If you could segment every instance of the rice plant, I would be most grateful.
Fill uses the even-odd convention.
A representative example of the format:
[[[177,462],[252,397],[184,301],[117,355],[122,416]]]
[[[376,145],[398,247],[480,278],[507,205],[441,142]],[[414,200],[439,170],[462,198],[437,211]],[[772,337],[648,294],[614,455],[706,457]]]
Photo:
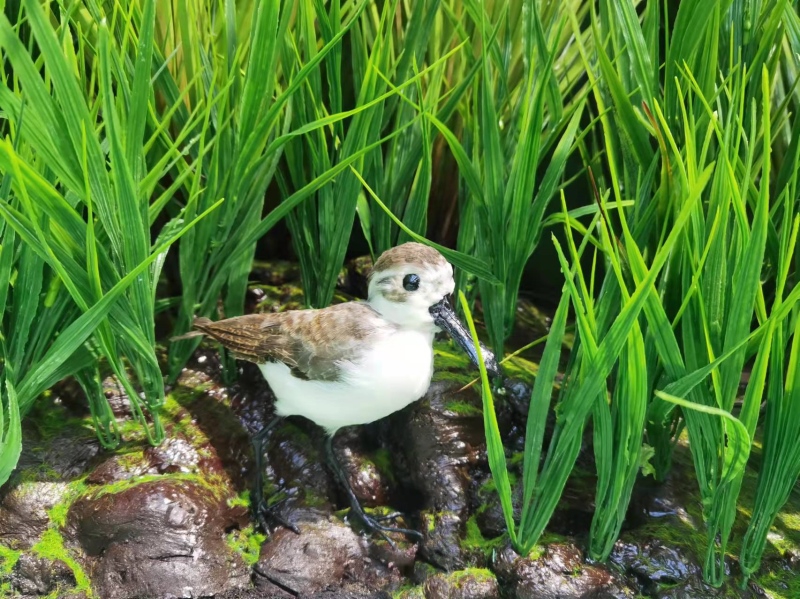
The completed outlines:
[[[376,45],[372,60],[384,61],[369,66],[369,78],[353,109],[345,110],[335,90],[328,108],[321,101],[321,66],[336,85],[340,83],[334,74],[340,63],[345,35],[358,36],[360,17],[369,3],[363,1],[344,5],[332,4],[328,10],[316,2],[299,2],[296,20],[294,6],[271,0],[255,4],[250,42],[235,38],[235,8],[229,3],[214,5],[213,15],[228,22],[228,39],[219,58],[207,42],[191,48],[197,53],[191,64],[203,64],[205,72],[214,74],[198,80],[205,86],[200,98],[212,98],[211,105],[194,130],[200,141],[183,156],[176,157],[175,167],[188,196],[198,195],[198,210],[220,196],[228,199],[220,212],[183,241],[181,255],[182,296],[176,332],[184,332],[195,315],[212,315],[222,297],[225,317],[241,314],[255,243],[285,216],[295,234],[310,304],[325,305],[330,299],[353,222],[358,194],[358,182],[348,174],[350,165],[362,162],[388,141],[402,134],[413,121],[386,133],[377,128],[381,104],[396,92],[385,90],[379,67],[385,67],[387,49]],[[265,194],[286,149],[287,168],[277,180],[284,193],[280,205],[262,218]],[[174,379],[199,341],[186,339],[170,346],[170,376]],[[174,76],[169,83],[170,90],[180,88]],[[310,156],[308,174],[300,163]],[[351,119],[345,138],[342,122]],[[312,25],[318,21],[322,24],[319,33]],[[413,78],[401,85],[413,85]],[[308,208],[299,205],[309,199]]]
[[[195,316],[211,316],[222,298],[225,317],[240,315],[243,309],[247,282],[256,242],[279,218],[262,221],[265,192],[272,178],[286,140],[278,141],[290,125],[289,99],[315,65],[335,46],[335,41],[330,43],[305,70],[290,80],[286,77],[280,59],[282,45],[292,19],[292,9],[277,0],[268,0],[252,4],[252,22],[249,36],[241,38],[235,24],[238,20],[234,3],[192,3],[187,15],[206,23],[221,20],[221,45],[218,52],[211,35],[197,39],[191,33],[191,28],[177,30],[176,36],[190,35],[176,41],[184,57],[177,72],[165,71],[167,87],[178,92],[182,81],[198,87],[197,104],[191,109],[205,116],[181,127],[199,138],[186,155],[176,156],[174,170],[187,198],[197,196],[197,211],[221,197],[228,199],[221,211],[184,239],[180,253],[181,303],[175,329],[177,333],[186,332]],[[198,340],[183,340],[170,345],[169,374],[174,380],[197,345]]]
[[[762,358],[762,369],[766,368],[765,362],[769,358],[769,372],[767,380],[767,404],[764,428],[763,460],[759,476],[756,498],[748,528],[743,541],[740,556],[740,565],[746,579],[758,570],[770,528],[778,513],[782,509],[800,477],[800,454],[796,442],[800,417],[797,412],[800,402],[797,396],[800,391],[798,356],[800,349],[800,320],[797,316],[797,302],[788,311],[787,317],[781,324],[773,325],[769,335],[765,335],[760,350],[766,357]],[[795,249],[800,218],[795,216],[791,230],[786,226],[782,238],[782,262],[778,265],[780,281],[784,282],[776,292],[775,301],[780,306],[790,261]],[[785,353],[789,338],[793,339],[787,363]],[[790,194],[786,196],[785,207],[791,207]],[[784,217],[789,219],[791,213],[784,212]]]
[[[557,505],[581,447],[585,425],[591,413],[598,421],[595,442],[606,444],[596,448],[601,466],[610,469],[601,479],[599,497],[609,495],[624,503],[628,498],[633,479],[640,465],[639,457],[641,428],[635,426],[643,417],[645,396],[643,386],[646,370],[639,316],[649,296],[651,288],[678,242],[710,178],[711,170],[707,169],[687,194],[671,231],[654,257],[646,276],[629,292],[623,282],[618,283],[625,300],[621,310],[608,319],[606,329],[598,329],[599,316],[591,292],[592,288],[577,265],[590,240],[587,234],[578,247],[570,242],[569,251],[572,266],[557,241],[556,246],[567,283],[552,326],[531,400],[528,417],[523,467],[523,498],[519,523],[514,525],[510,493],[500,438],[496,426],[491,423],[494,413],[488,381],[483,381],[484,408],[490,464],[498,489],[511,540],[518,552],[526,556],[541,536]],[[567,311],[570,304],[574,307],[579,345],[573,349],[566,383],[562,385],[556,400],[556,427],[546,452],[543,451],[545,416],[549,407]],[[624,420],[628,437],[632,440],[617,458],[612,458],[609,430],[612,423]],[[606,413],[598,409],[597,402],[606,402],[606,381],[617,364],[620,364],[614,413]],[[608,230],[597,241],[616,272],[622,274],[617,244]],[[624,514],[624,508],[609,525],[611,532],[606,534],[613,544]],[[600,223],[599,214],[595,214],[595,222]]]
[[[163,382],[156,356],[154,322],[155,290],[168,244],[185,233],[179,256],[183,288],[177,324],[180,331],[194,314],[213,311],[223,295],[229,314],[240,309],[256,241],[303,201],[403,129],[369,140],[286,198],[277,210],[261,219],[265,191],[286,143],[342,121],[364,109],[320,115],[290,131],[290,98],[331,49],[338,48],[348,26],[339,29],[306,64],[288,64],[285,80],[278,56],[287,49],[292,8],[264,0],[249,6],[254,20],[249,41],[238,45],[235,8],[230,3],[166,5],[153,2],[107,3],[87,2],[74,10],[44,11],[36,2],[24,2],[17,21],[0,20],[0,44],[11,67],[0,93],[0,105],[9,137],[0,148],[0,166],[4,174],[2,271],[13,283],[4,291],[3,411],[4,476],[13,468],[19,448],[19,421],[39,393],[70,373],[85,387],[101,441],[111,447],[119,441],[116,422],[100,389],[99,361],[102,357],[123,385],[151,442],[158,443],[163,436],[158,409],[163,400]],[[175,343],[171,349],[172,374],[176,375],[192,347]],[[188,26],[188,19],[210,24],[223,23],[222,36]],[[42,59],[34,62],[22,39],[28,26]],[[462,265],[481,273],[481,263],[463,255]],[[149,239],[155,222],[165,222],[153,247]],[[99,316],[95,334],[80,314]],[[124,291],[125,303],[111,302]],[[367,4],[353,6],[356,17]],[[403,85],[414,85],[424,71]],[[248,63],[248,55],[258,56],[257,64]]]
[[[542,234],[545,210],[560,184],[566,161],[572,149],[583,113],[583,93],[576,71],[580,66],[574,35],[565,31],[566,15],[574,12],[579,20],[588,14],[588,3],[538,3],[530,1],[519,4],[484,4],[468,2],[465,6],[475,33],[471,50],[480,56],[479,78],[462,113],[466,136],[463,142],[443,123],[434,118],[433,123],[444,136],[458,164],[468,198],[461,203],[466,232],[459,236],[459,250],[472,252],[486,261],[503,284],[496,286],[480,283],[479,287],[488,335],[496,352],[501,353],[514,321],[519,287],[523,270]]]
[[[285,171],[278,171],[278,180],[285,196],[359,150],[376,142],[384,135],[388,125],[400,134],[387,142],[388,152],[377,146],[355,162],[354,167],[369,178],[401,159],[397,147],[408,143],[408,137],[425,125],[391,90],[400,85],[406,93],[413,93],[421,84],[422,74],[412,72],[410,67],[424,64],[424,31],[419,30],[423,23],[430,23],[437,10],[438,2],[418,4],[400,39],[394,39],[393,31],[402,8],[397,2],[386,2],[378,15],[376,6],[346,14],[338,2],[333,2],[326,11],[320,5],[300,4],[298,41],[284,46],[284,63],[298,70],[317,53],[316,20],[326,39],[349,22],[349,53],[342,44],[324,58],[323,67],[310,75],[295,97],[293,119],[297,126],[304,126],[332,113],[341,112],[345,102],[353,102],[352,118],[346,124],[340,120],[325,129],[318,129],[293,140],[285,148]],[[374,228],[375,242],[380,251],[395,244],[385,245],[386,225],[392,223],[381,211],[371,212],[357,180],[351,172],[345,172],[331,184],[320,188],[315,195],[287,216],[295,250],[300,260],[306,301],[310,306],[323,307],[330,304],[358,209],[367,239],[372,242]],[[425,235],[424,224],[431,176],[429,172],[416,188],[413,213],[406,214],[404,220],[418,233]],[[417,161],[430,171],[430,146],[416,148]],[[342,70],[343,53],[348,58],[353,69]],[[441,73],[444,64],[439,63],[437,72]],[[328,84],[323,88],[323,73]],[[403,51],[399,56],[394,44]],[[407,176],[415,177],[413,169]]]
[[[618,212],[625,233],[632,241],[624,255],[634,281],[642,280],[649,253],[659,246],[673,224],[673,214],[683,205],[680,197],[711,168],[712,180],[644,310],[648,332],[644,354],[658,361],[649,367],[648,389],[665,389],[648,406],[647,441],[655,447],[655,473],[660,479],[668,475],[671,447],[686,424],[702,497],[709,538],[703,573],[713,585],[722,583],[722,563],[736,512],[737,498],[756,423],[773,333],[795,300],[792,295],[776,299],[771,312],[766,311],[763,263],[777,263],[785,248],[787,220],[776,215],[775,205],[795,204],[791,159],[774,187],[770,167],[773,140],[788,127],[787,102],[772,95],[779,57],[767,51],[781,39],[780,19],[785,7],[757,15],[758,36],[751,35],[742,24],[753,17],[739,4],[681,2],[674,25],[666,24],[667,38],[663,93],[660,88],[658,39],[661,10],[651,3],[639,23],[629,2],[602,2],[593,26],[597,40],[596,61],[584,52],[588,73],[599,81],[595,96],[599,112],[611,105],[613,112],[602,118],[610,188],[620,202],[630,189],[638,200],[635,210]],[[732,416],[746,359],[757,358],[741,405]],[[608,542],[592,536],[593,554],[607,556]],[[675,395],[690,398],[679,414],[674,410]],[[786,286],[785,273],[773,283],[782,291]],[[705,52],[698,52],[698,40],[704,40]],[[751,325],[754,317],[760,326],[755,334]]]
[[[533,390],[526,429],[519,518],[514,520],[512,489],[489,381],[481,374],[488,453],[511,543],[528,554],[553,516],[590,425],[598,480],[587,553],[594,559],[607,559],[624,522],[633,487],[644,465],[661,481],[669,476],[672,450],[685,431],[694,461],[707,535],[704,575],[714,586],[722,583],[743,481],[757,427],[763,425],[763,456],[752,515],[739,558],[746,578],[757,570],[771,525],[800,476],[800,453],[792,442],[798,434],[798,213],[800,16],[788,0],[765,3],[683,0],[672,13],[667,0],[520,1],[223,0],[84,0],[65,4],[22,0],[0,17],[3,70],[0,92],[0,282],[0,396],[0,484],[8,478],[21,452],[21,421],[43,390],[72,375],[85,389],[99,437],[108,448],[119,442],[118,426],[99,385],[107,370],[120,380],[151,443],[164,437],[158,412],[165,393],[153,322],[158,300],[176,306],[174,335],[187,331],[193,317],[240,315],[257,242],[285,217],[300,262],[307,304],[318,308],[329,304],[355,226],[360,226],[374,255],[408,239],[436,237],[427,224],[444,148],[458,164],[459,251],[440,249],[459,270],[459,288],[479,300],[491,343],[500,354],[513,326],[522,272],[548,225],[563,224],[567,242],[556,247],[565,282]],[[554,194],[569,183],[566,160],[576,148],[598,192],[582,208],[544,218]],[[180,298],[155,297],[168,247],[179,238]],[[577,336],[561,387],[552,397],[568,315],[573,314]],[[169,346],[168,375],[175,380],[199,341],[183,339]],[[551,406],[557,415],[554,435],[546,439],[544,425]],[[586,256],[594,266],[586,273],[579,266]],[[465,294],[461,305],[473,325]]]
[[[137,41],[126,50],[115,45],[105,23],[97,29],[93,61],[86,62],[90,42],[67,12],[46,13],[38,2],[26,1],[16,23],[0,15],[0,46],[13,69],[0,88],[0,102],[8,135],[0,144],[0,169],[4,174],[0,210],[3,220],[0,272],[12,284],[2,289],[3,340],[2,347],[4,397],[10,424],[5,443],[19,450],[19,415],[24,415],[42,392],[67,375],[74,375],[86,391],[100,441],[110,447],[119,441],[116,423],[99,383],[98,359],[101,355],[130,396],[132,409],[152,443],[164,438],[158,412],[164,396],[163,381],[155,353],[154,306],[155,286],[167,248],[220,202],[197,214],[179,213],[164,226],[154,244],[150,241],[150,224],[161,207],[151,201],[151,180],[164,174],[163,164],[146,169],[147,131],[159,128],[150,90],[153,49],[154,1],[145,3]],[[19,36],[23,21],[44,60],[35,62]],[[3,451],[3,477],[7,477],[19,451]],[[90,64],[95,68],[90,75],[83,70]]]

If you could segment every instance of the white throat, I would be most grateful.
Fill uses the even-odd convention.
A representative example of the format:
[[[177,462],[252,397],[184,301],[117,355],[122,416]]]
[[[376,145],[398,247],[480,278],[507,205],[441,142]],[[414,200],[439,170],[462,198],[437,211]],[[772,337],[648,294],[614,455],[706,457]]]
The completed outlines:
[[[421,331],[432,335],[439,330],[434,324],[432,316],[427,308],[408,303],[400,303],[387,300],[383,295],[377,295],[369,299],[368,303],[375,310],[387,321],[404,329]]]

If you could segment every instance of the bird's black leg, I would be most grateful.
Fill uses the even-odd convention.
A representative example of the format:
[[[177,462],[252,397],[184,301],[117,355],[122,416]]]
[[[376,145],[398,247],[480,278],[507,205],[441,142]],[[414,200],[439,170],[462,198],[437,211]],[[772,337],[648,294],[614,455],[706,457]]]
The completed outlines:
[[[269,534],[267,522],[271,520],[291,530],[297,534],[301,533],[295,524],[285,519],[276,512],[281,502],[269,506],[264,496],[264,488],[263,472],[264,462],[263,457],[265,443],[269,434],[283,418],[276,416],[257,433],[253,437],[252,441],[255,459],[255,478],[251,501],[251,506],[255,521],[265,534]]]
[[[367,515],[361,506],[357,497],[351,487],[348,476],[346,472],[339,462],[333,446],[333,439],[334,435],[329,435],[326,440],[326,452],[330,466],[339,481],[345,490],[348,496],[352,510],[361,520],[370,532],[377,532],[388,542],[392,545],[395,544],[384,533],[401,533],[415,540],[422,540],[422,535],[416,530],[385,526],[379,522],[388,518],[396,518],[399,514],[395,513],[388,517],[376,518]]]

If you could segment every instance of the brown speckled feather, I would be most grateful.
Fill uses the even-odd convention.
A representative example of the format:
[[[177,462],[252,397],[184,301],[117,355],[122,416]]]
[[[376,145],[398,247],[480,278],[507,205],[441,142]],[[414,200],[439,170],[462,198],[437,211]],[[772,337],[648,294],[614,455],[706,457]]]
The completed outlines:
[[[322,310],[297,310],[280,313],[246,315],[215,322],[205,318],[195,319],[194,327],[217,341],[230,350],[238,358],[257,363],[279,361],[287,365],[299,379],[333,381],[339,378],[341,361],[352,361],[363,348],[367,337],[384,334],[394,327],[381,318],[379,314],[364,302],[350,302],[329,307]]]

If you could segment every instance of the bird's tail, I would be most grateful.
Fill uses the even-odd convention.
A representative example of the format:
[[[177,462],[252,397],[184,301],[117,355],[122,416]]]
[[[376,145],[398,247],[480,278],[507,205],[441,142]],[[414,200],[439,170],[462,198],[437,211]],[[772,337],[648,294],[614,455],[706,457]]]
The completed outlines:
[[[205,329],[213,322],[208,318],[200,317],[194,319],[193,326],[196,330],[191,331],[182,335],[176,336],[170,338],[171,342],[193,338],[205,335],[206,333]]]

